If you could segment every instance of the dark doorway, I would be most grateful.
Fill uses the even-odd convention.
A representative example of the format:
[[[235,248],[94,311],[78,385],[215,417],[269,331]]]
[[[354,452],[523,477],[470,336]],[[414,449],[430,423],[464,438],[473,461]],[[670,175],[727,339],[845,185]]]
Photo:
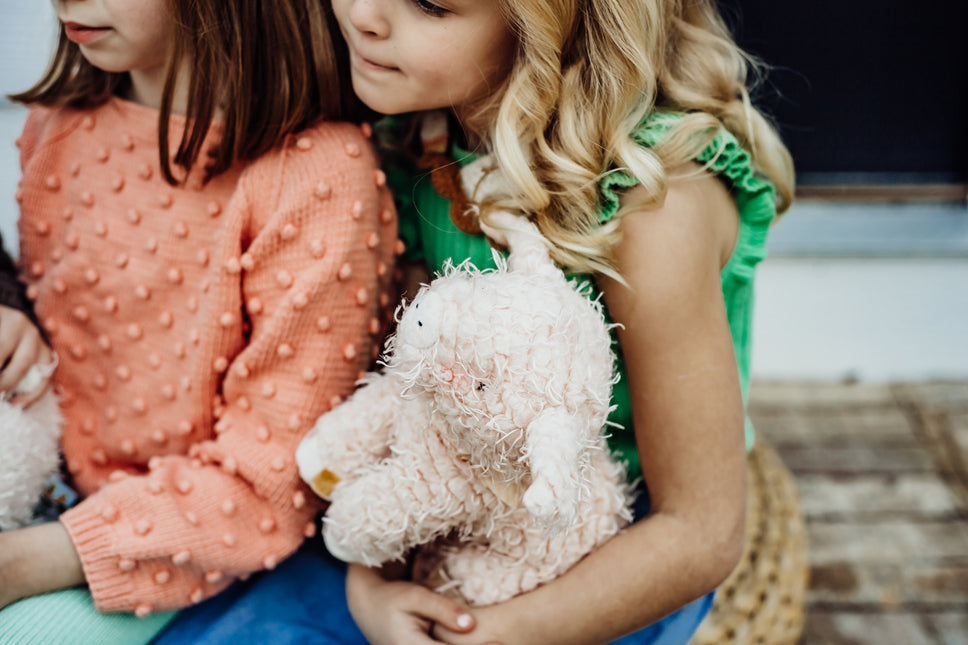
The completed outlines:
[[[721,5],[741,44],[773,68],[754,100],[775,118],[796,159],[799,181],[806,191],[813,187],[905,187],[914,192],[938,190],[963,199],[968,170],[968,0],[938,0],[920,3],[898,0],[814,0],[806,3],[783,0],[721,0]]]

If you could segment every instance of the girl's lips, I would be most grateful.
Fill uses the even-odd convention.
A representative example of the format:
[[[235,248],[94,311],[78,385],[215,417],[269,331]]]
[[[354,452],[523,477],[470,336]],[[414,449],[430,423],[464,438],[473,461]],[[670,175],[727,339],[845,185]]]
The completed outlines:
[[[82,45],[91,43],[107,34],[111,30],[106,27],[94,27],[73,22],[65,22],[64,27],[66,37],[74,43]]]
[[[351,53],[351,57],[356,59],[360,65],[365,68],[377,71],[398,71],[398,68],[381,64],[364,57],[357,52],[353,51]]]

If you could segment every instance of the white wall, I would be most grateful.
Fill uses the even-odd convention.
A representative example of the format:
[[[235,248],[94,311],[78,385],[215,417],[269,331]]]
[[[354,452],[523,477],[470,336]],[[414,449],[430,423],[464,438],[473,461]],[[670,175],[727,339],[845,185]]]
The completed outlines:
[[[46,0],[0,0],[0,91],[4,94],[26,89],[37,79],[44,69],[53,51],[57,28],[55,16],[50,2]]]
[[[25,113],[23,108],[10,103],[4,98],[8,94],[28,89],[42,74],[53,51],[56,33],[56,21],[51,3],[45,0],[0,0],[0,206],[0,231],[9,250],[16,249],[16,206],[12,199],[19,173],[16,151],[12,144],[19,134]]]
[[[872,381],[948,378],[968,378],[968,259],[940,258],[842,258],[802,259],[774,257],[765,261],[759,273],[754,332],[753,372],[755,377],[781,379],[834,379],[855,378]]]

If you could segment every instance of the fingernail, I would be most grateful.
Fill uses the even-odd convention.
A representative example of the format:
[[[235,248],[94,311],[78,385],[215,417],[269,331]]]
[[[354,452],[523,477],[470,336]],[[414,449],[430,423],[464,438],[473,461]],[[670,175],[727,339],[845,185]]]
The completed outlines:
[[[471,626],[473,620],[470,614],[464,613],[457,616],[457,625],[461,628],[467,628]]]

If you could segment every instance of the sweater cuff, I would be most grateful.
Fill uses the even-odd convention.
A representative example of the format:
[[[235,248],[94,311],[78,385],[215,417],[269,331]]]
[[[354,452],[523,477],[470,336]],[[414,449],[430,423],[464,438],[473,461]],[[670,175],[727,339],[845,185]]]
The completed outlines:
[[[90,506],[94,501],[89,499],[62,514],[59,519],[70,535],[79,556],[87,582],[97,610],[102,612],[111,611],[133,610],[124,601],[130,598],[136,587],[133,576],[124,573],[117,552],[117,547],[113,544],[112,531],[107,531],[107,520],[100,514],[91,512]]]
[[[187,590],[197,585],[192,577],[193,572],[181,571],[170,562],[149,559],[137,562],[129,557],[118,556],[126,537],[140,535],[138,523],[127,522],[103,491],[83,501],[60,516],[60,520],[69,533],[79,556],[95,607],[100,612],[132,612],[141,617],[190,604]],[[164,505],[153,505],[141,503],[142,508],[127,509],[132,517],[150,517],[157,526],[177,524],[177,518],[170,516]],[[208,586],[208,596],[228,585],[226,580]]]

